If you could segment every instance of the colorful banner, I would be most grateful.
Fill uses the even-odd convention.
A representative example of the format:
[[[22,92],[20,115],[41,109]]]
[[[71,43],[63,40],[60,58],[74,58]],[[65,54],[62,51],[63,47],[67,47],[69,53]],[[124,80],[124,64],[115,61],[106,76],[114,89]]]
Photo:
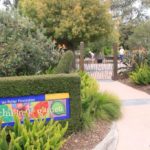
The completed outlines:
[[[62,120],[70,118],[70,101],[69,94],[67,93],[60,93],[56,94],[44,94],[32,96],[11,97],[4,98],[0,98],[0,119],[2,122],[2,126],[13,126],[14,124],[14,115],[17,115],[22,122],[23,122],[25,115],[28,114],[30,118],[31,123],[32,122],[36,119],[41,118],[46,118],[46,119],[48,122],[51,118],[55,120]]]

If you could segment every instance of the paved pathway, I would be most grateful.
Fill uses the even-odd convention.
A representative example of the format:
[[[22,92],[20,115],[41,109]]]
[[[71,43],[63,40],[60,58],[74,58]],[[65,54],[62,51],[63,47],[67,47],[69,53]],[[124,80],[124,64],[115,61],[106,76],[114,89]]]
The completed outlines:
[[[123,106],[122,110],[123,114],[122,118],[117,122],[117,124],[119,135],[119,139],[118,143],[117,150],[150,150],[150,95],[123,84],[117,81],[107,80],[103,80],[99,82],[100,84],[100,90],[103,91],[108,91],[118,95],[122,101]]]

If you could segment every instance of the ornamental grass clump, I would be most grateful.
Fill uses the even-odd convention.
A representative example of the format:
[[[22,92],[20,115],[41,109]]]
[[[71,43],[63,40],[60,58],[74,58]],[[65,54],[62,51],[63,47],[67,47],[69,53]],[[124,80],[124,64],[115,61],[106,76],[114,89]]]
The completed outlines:
[[[86,73],[80,73],[81,79],[81,91],[82,109],[82,115],[83,127],[86,128],[91,126],[92,122],[100,119],[108,121],[113,121],[119,119],[121,115],[121,103],[118,97],[114,95],[107,92],[99,92],[98,85],[96,81]]]

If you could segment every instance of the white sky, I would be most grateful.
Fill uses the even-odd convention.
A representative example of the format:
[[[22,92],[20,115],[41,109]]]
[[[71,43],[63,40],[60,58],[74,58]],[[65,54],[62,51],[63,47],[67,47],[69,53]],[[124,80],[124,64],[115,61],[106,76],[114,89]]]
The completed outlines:
[[[141,6],[141,1],[139,0],[137,0],[134,5],[136,8],[137,6],[137,8]],[[144,11],[146,14],[150,16],[150,7],[149,9],[145,9]]]
[[[0,8],[3,9],[4,8],[2,4],[4,3],[2,2],[4,1],[0,0]]]
[[[4,0],[0,0],[0,9],[5,9],[5,8],[3,4]],[[13,0],[10,0],[10,2],[13,2]]]

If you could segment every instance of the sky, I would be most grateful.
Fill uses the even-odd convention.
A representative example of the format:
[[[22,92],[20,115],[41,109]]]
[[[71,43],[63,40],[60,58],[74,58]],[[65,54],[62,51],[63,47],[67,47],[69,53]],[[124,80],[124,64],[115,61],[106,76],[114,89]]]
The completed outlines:
[[[0,0],[0,9],[5,9],[5,8],[3,4],[4,0]],[[10,2],[13,2],[13,0],[10,0]]]
[[[0,0],[0,8],[3,8],[2,4],[2,0]]]
[[[139,8],[141,4],[140,0],[136,1],[138,2],[135,2],[134,6],[138,8],[138,6]],[[150,16],[150,9],[147,9],[145,12],[146,14]]]

